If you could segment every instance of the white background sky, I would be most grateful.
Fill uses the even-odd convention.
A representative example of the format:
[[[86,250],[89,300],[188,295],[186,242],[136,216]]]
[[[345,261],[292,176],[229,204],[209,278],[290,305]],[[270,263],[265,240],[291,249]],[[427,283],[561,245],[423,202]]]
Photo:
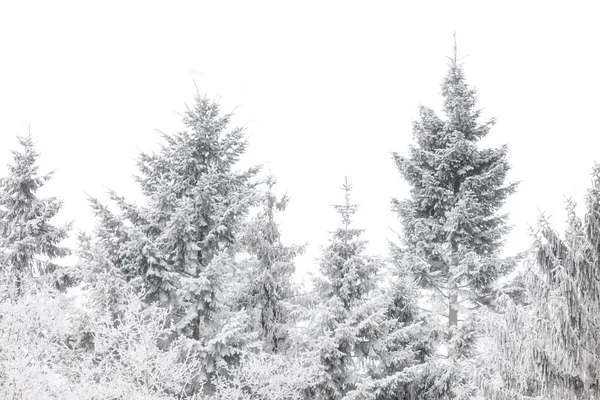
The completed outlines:
[[[193,98],[196,83],[201,93],[220,98],[223,111],[236,110],[235,125],[246,125],[250,143],[244,165],[262,163],[278,177],[279,188],[291,196],[291,205],[281,218],[286,242],[309,243],[309,253],[299,261],[301,270],[309,269],[339,218],[331,206],[342,201],[341,185],[346,174],[354,189],[354,201],[360,205],[355,226],[366,228],[371,251],[384,254],[398,222],[390,210],[390,197],[408,197],[408,186],[403,182],[390,155],[393,150],[405,154],[412,140],[411,121],[417,117],[419,103],[440,110],[440,84],[446,71],[446,57],[452,55],[452,33],[457,31],[459,56],[464,56],[467,81],[477,87],[484,116],[499,119],[483,146],[509,145],[510,179],[523,181],[506,205],[514,228],[507,242],[506,253],[511,254],[529,247],[528,224],[534,223],[541,210],[550,213],[557,228],[563,224],[565,195],[582,203],[594,161],[600,161],[598,116],[600,108],[600,26],[595,2],[506,1],[500,2],[459,1],[453,2],[254,1],[126,2],[7,1],[0,4],[0,173],[10,158],[9,149],[16,147],[16,136],[26,133],[28,124],[39,148],[43,171],[57,170],[46,191],[66,200],[61,218],[74,221],[77,229],[92,230],[94,223],[83,192],[103,198],[107,186],[135,200],[137,188],[132,179],[138,152],[156,149],[161,137],[155,130],[171,133],[181,129],[179,114]]]

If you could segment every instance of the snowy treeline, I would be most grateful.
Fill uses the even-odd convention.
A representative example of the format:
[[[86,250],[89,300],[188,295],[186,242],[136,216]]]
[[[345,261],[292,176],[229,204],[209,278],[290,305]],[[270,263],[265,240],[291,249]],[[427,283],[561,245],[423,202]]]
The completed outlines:
[[[305,246],[284,244],[277,223],[290,198],[277,195],[276,177],[264,175],[260,168],[239,169],[239,162],[247,147],[244,130],[230,126],[231,115],[222,113],[217,103],[199,95],[183,115],[183,131],[164,136],[163,147],[156,153],[139,155],[136,180],[144,197],[143,204],[137,204],[111,191],[108,203],[89,198],[97,224],[93,232],[79,233],[76,249],[60,247],[72,228],[52,223],[63,204],[58,198],[42,198],[38,190],[52,177],[38,172],[38,156],[32,136],[20,137],[6,176],[0,180],[0,399],[349,399],[592,399],[600,397],[600,166],[594,169],[594,185],[587,195],[585,216],[577,216],[573,202],[568,204],[568,230],[561,236],[543,217],[532,233],[531,251],[502,258],[502,246],[508,232],[507,217],[499,211],[507,198],[519,188],[508,181],[507,147],[481,148],[478,142],[489,133],[495,121],[481,122],[475,90],[469,85],[455,53],[442,84],[444,118],[424,106],[413,125],[414,145],[405,152],[391,154],[402,177],[411,185],[410,197],[391,201],[403,228],[397,243],[390,245],[389,254],[369,256],[364,231],[353,224],[353,215],[361,209],[352,202],[352,185],[344,181],[336,211],[340,217],[317,261],[319,271],[307,288],[294,282],[295,260]],[[76,266],[61,266],[61,258],[72,253],[79,258]]]

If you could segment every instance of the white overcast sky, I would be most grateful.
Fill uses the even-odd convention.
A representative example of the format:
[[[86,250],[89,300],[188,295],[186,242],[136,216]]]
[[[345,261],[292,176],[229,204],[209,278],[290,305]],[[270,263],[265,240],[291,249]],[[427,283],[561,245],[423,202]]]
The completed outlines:
[[[452,33],[457,31],[459,56],[464,56],[467,81],[479,89],[479,104],[485,116],[499,119],[483,146],[509,145],[510,179],[523,181],[506,205],[514,228],[507,241],[506,252],[510,254],[529,247],[528,224],[534,223],[540,210],[552,214],[556,227],[563,225],[565,195],[582,203],[594,161],[600,161],[600,129],[597,122],[600,108],[600,27],[596,2],[507,1],[499,2],[461,1],[382,2],[326,1],[201,1],[3,2],[0,6],[0,173],[10,158],[9,149],[17,147],[15,136],[25,134],[29,125],[39,147],[43,171],[57,170],[46,191],[66,200],[61,219],[75,221],[76,228],[90,231],[94,223],[83,192],[103,198],[107,186],[135,200],[138,190],[132,179],[138,152],[156,149],[161,137],[155,130],[171,133],[181,129],[179,114],[193,98],[195,81],[201,93],[220,98],[223,111],[236,110],[235,125],[246,125],[250,143],[244,165],[262,163],[278,177],[279,189],[292,196],[289,208],[281,219],[286,242],[309,243],[309,252],[300,262],[300,269],[307,269],[339,219],[331,205],[342,201],[340,187],[346,174],[354,189],[354,201],[360,205],[355,226],[366,228],[372,252],[384,254],[398,222],[390,210],[390,197],[408,197],[408,188],[399,175],[389,153],[405,153],[412,140],[411,121],[417,117],[419,103],[440,110],[440,83],[446,71],[446,56],[452,55]]]

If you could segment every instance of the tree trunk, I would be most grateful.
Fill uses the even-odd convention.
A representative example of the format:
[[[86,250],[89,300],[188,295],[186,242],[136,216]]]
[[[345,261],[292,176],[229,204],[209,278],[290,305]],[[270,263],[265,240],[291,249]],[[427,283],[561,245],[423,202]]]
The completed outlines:
[[[458,312],[454,307],[456,306],[457,302],[457,296],[456,294],[452,294],[449,298],[449,306],[448,310],[449,320],[449,326],[456,326],[458,322]]]
[[[21,273],[17,271],[16,274],[16,283],[15,281],[16,287],[16,292],[17,290],[16,296],[19,297],[21,296],[22,292],[22,280]]]
[[[193,323],[193,327],[192,338],[195,340],[199,341],[200,339],[200,325],[202,321],[202,316],[200,311],[197,311],[197,315],[195,319],[192,323]]]

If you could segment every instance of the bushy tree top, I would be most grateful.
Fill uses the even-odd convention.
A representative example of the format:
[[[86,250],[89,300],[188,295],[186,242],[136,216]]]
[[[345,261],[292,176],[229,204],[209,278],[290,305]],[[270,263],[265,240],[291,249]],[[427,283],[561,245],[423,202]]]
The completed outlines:
[[[18,151],[12,150],[13,163],[8,165],[8,176],[0,180],[0,263],[18,274],[31,273],[37,274],[50,271],[56,267],[47,261],[65,256],[69,253],[68,249],[59,245],[67,236],[70,224],[60,227],[54,225],[51,221],[61,209],[63,203],[54,197],[40,198],[38,192],[51,177],[52,173],[44,175],[39,175],[37,161],[39,155],[36,151],[32,136],[17,138],[22,150]]]
[[[337,298],[347,311],[365,299],[366,295],[375,287],[375,279],[382,265],[380,260],[365,254],[367,241],[361,239],[364,230],[351,228],[351,217],[356,211],[357,206],[350,202],[350,192],[352,187],[347,182],[342,186],[345,196],[345,204],[334,206],[341,218],[341,227],[332,232],[329,243],[324,249],[320,261],[320,271],[328,280],[328,285],[326,286],[327,296]]]

